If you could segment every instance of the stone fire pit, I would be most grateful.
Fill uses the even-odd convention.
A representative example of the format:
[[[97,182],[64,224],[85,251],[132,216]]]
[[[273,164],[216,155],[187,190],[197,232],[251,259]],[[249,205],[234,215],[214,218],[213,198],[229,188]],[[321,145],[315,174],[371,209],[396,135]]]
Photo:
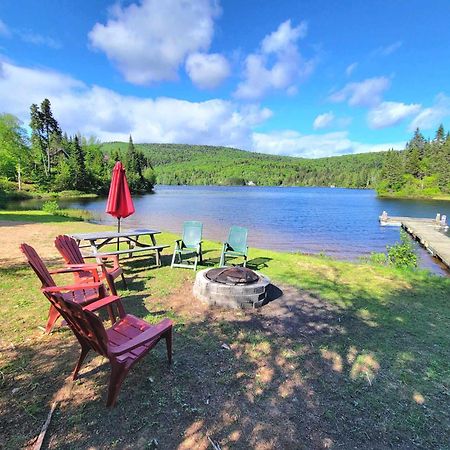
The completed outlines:
[[[198,272],[196,278],[193,289],[194,295],[200,300],[211,305],[223,306],[234,308],[259,307],[263,305],[267,297],[267,288],[270,283],[268,278],[247,268],[241,267],[222,267],[224,268],[206,269]]]

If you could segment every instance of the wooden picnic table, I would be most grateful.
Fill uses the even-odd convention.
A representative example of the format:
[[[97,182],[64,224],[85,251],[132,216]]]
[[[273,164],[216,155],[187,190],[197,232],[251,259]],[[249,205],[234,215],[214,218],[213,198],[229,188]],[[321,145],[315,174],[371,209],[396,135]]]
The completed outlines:
[[[154,252],[157,266],[161,266],[161,253],[163,249],[169,247],[169,245],[157,245],[155,235],[160,234],[160,231],[151,229],[132,229],[130,230],[124,230],[120,232],[107,231],[88,233],[72,234],[71,237],[76,240],[80,248],[84,248],[91,247],[92,255],[99,258],[108,255],[117,255],[128,254],[130,258],[134,253],[147,251]],[[106,245],[118,244],[122,243],[128,243],[128,249],[122,249],[102,251],[98,251]],[[149,236],[152,244],[151,246],[138,241],[141,236]],[[83,244],[82,241],[88,241],[90,244]]]

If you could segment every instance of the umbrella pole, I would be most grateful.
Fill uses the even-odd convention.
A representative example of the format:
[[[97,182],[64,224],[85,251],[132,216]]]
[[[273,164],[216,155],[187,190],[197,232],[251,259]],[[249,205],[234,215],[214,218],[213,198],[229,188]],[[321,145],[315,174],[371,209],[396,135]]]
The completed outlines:
[[[118,233],[120,233],[120,218],[118,218]],[[117,241],[117,252],[119,249],[119,245],[120,239],[118,236]]]

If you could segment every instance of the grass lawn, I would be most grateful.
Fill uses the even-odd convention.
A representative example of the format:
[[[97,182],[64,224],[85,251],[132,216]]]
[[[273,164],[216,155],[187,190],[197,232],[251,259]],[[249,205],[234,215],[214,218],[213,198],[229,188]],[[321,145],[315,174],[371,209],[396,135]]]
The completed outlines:
[[[0,348],[0,447],[13,449],[32,445],[56,396],[61,400],[55,412],[44,443],[44,448],[127,448],[200,449],[212,448],[208,437],[223,449],[423,448],[430,449],[449,449],[450,423],[450,279],[434,276],[422,271],[408,272],[317,257],[250,249],[251,265],[267,275],[284,294],[258,310],[229,310],[205,307],[192,296],[193,271],[169,268],[170,249],[165,250],[164,267],[152,270],[148,256],[123,261],[129,290],[118,283],[127,311],[154,323],[168,316],[175,321],[174,364],[168,369],[163,342],[131,371],[123,386],[115,409],[105,409],[109,367],[104,357],[89,357],[77,382],[66,381],[78,357],[78,344],[68,328],[59,327],[48,337],[38,328],[45,325],[49,303],[39,291],[40,284],[31,269],[21,263],[18,242],[29,242],[51,265],[59,261],[51,241],[56,234],[94,230],[99,226],[33,212],[22,213],[27,224],[6,222],[20,218],[0,211],[0,240],[3,255],[0,259]],[[210,266],[218,262],[220,245],[216,242],[205,242],[205,259]],[[176,236],[163,233],[157,242],[172,243]]]

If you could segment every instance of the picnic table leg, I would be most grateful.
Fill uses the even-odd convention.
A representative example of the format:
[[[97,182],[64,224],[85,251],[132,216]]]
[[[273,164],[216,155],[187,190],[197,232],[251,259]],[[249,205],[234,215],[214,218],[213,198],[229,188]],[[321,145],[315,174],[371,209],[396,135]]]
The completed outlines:
[[[98,250],[94,240],[90,240],[90,244],[93,256],[94,255],[96,255],[97,251]]]
[[[155,261],[157,266],[160,267],[161,265],[161,258],[160,251],[158,248],[155,253]],[[150,234],[151,242],[152,240],[152,245],[155,246],[157,245],[156,242],[155,236],[152,234]]]

